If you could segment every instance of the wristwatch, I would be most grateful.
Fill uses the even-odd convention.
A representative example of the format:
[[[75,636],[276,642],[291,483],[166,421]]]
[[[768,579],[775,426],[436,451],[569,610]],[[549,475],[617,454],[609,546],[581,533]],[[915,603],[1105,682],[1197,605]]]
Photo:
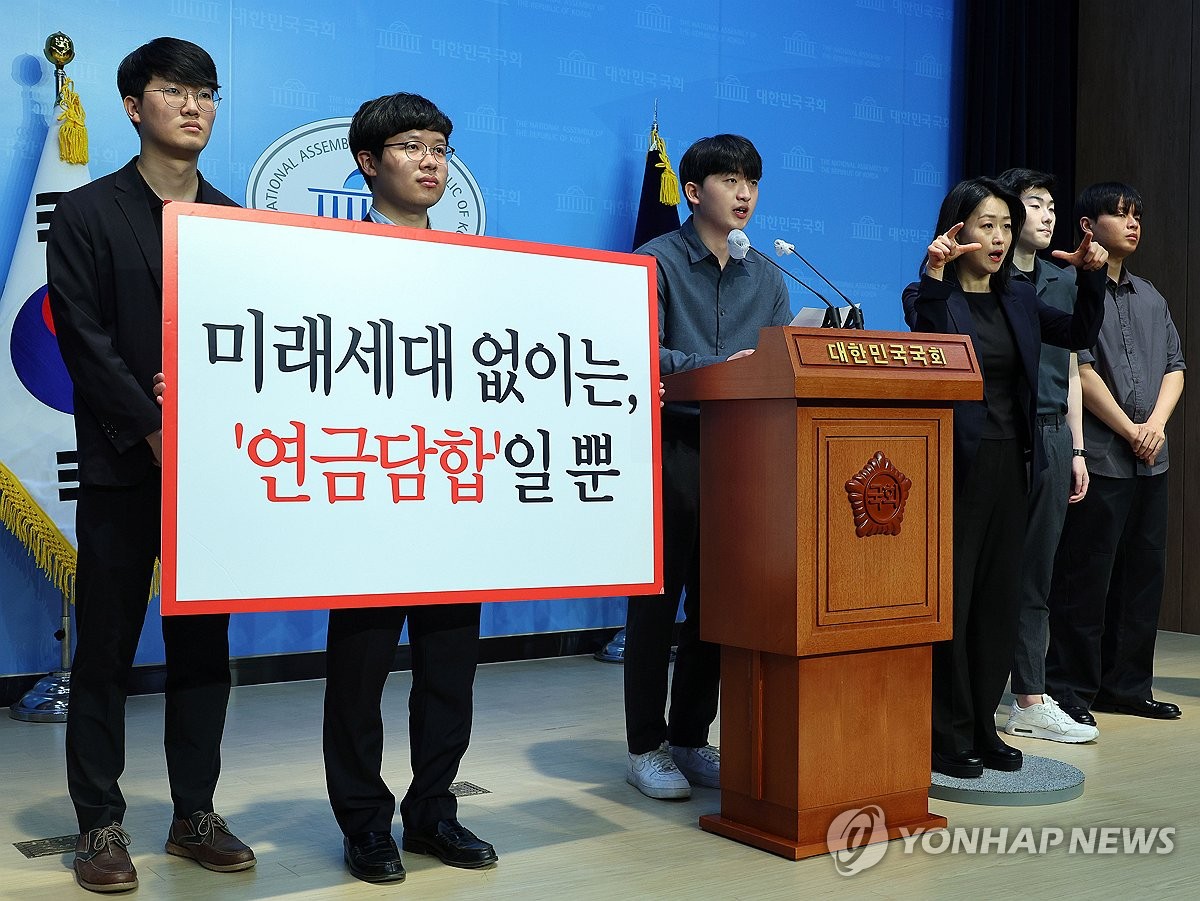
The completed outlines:
[[[1072,452],[1073,456],[1077,457],[1081,457],[1085,458],[1088,457],[1088,451],[1084,448],[1073,448]]]

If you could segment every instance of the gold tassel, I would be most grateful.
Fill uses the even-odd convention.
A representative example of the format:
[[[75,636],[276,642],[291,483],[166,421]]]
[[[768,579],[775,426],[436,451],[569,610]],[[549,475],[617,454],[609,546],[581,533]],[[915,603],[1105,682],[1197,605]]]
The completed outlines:
[[[51,519],[41,508],[11,471],[0,462],[0,521],[28,550],[37,566],[63,594],[72,597],[76,567],[76,552]]]
[[[161,560],[156,557],[148,602],[152,601],[156,597],[161,597]]]
[[[651,137],[651,152],[657,151],[661,160],[655,167],[662,169],[659,200],[665,206],[677,206],[680,202],[680,187],[677,175],[673,170],[666,151],[665,143],[660,136],[656,124],[652,126]]]
[[[59,139],[60,159],[71,164],[85,164],[89,161],[88,138],[85,122],[86,116],[79,97],[74,89],[72,80],[64,76],[62,88],[61,110],[57,118],[62,124],[59,130]]]

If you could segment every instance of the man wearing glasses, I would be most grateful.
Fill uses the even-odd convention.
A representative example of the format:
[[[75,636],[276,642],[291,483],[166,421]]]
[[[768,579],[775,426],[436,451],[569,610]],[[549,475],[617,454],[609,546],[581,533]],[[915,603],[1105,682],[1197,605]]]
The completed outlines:
[[[449,790],[470,740],[473,684],[478,656],[480,607],[479,603],[430,606],[386,607],[332,610],[329,615],[323,746],[328,791],[334,814],[344,835],[344,856],[351,875],[368,882],[403,881],[405,873],[391,829],[397,802],[381,774],[384,738],[381,703],[384,684],[393,666],[401,631],[407,620],[412,658],[409,729],[412,781],[399,807],[404,825],[403,847],[406,852],[431,854],[450,866],[473,868],[492,866],[497,860],[495,849],[457,822],[457,799]],[[447,184],[451,122],[433,103],[418,95],[399,93],[365,102],[354,116],[349,131],[350,149],[374,200],[367,217],[377,223],[429,229],[428,211],[441,199]]]
[[[50,303],[61,353],[73,382],[80,486],[77,505],[76,640],[65,743],[67,779],[80,830],[73,867],[79,885],[103,893],[137,888],[137,875],[127,850],[131,838],[121,826],[127,807],[117,782],[125,763],[124,712],[130,672],[144,620],[160,539],[162,417],[152,394],[153,377],[161,370],[162,206],[167,200],[236,205],[204,180],[196,164],[210,137],[219,100],[216,68],[209,54],[194,43],[160,37],[130,53],[119,65],[117,81],[127,115],[139,135],[140,154],[118,171],[62,196],[54,213],[46,252]],[[220,770],[220,748],[231,681],[228,660],[228,614],[163,618],[166,665],[164,745],[174,813],[165,848],[169,853],[194,859],[207,869],[223,872],[247,869],[257,863],[253,851],[237,839],[214,811],[213,797]]]

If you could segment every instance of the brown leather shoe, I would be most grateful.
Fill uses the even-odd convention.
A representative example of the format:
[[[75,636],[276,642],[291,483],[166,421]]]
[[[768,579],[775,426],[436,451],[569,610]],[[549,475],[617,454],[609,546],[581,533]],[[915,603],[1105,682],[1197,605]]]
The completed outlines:
[[[256,859],[252,850],[233,835],[223,818],[215,813],[198,811],[186,819],[173,819],[165,847],[168,853],[179,856],[192,858],[205,868],[216,872],[230,872],[243,870],[256,866]]]
[[[79,836],[77,843],[73,868],[77,881],[81,887],[94,892],[118,892],[131,890],[138,887],[137,875],[127,850],[131,838],[117,823],[110,826],[92,830]]]

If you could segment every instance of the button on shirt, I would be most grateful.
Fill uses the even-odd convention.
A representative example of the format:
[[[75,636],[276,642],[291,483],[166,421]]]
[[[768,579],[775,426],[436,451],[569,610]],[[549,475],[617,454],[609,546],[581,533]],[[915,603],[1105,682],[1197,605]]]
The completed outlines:
[[[678,230],[653,239],[635,252],[653,256],[657,260],[660,372],[664,375],[722,362],[740,350],[756,348],[761,327],[788,325],[792,318],[788,293],[781,274],[753,251],[745,260],[729,259],[724,269],[700,239],[691,217]]]
[[[1154,409],[1165,373],[1185,370],[1179,335],[1173,323],[1166,300],[1151,283],[1122,269],[1119,283],[1107,280],[1104,318],[1096,347],[1079,353],[1079,364],[1090,363],[1105,382],[1117,403],[1134,423],[1144,423]],[[1118,478],[1160,474],[1168,469],[1168,447],[1165,441],[1152,468],[1138,460],[1129,444],[1088,411],[1084,413],[1084,432],[1089,471],[1095,475]]]

